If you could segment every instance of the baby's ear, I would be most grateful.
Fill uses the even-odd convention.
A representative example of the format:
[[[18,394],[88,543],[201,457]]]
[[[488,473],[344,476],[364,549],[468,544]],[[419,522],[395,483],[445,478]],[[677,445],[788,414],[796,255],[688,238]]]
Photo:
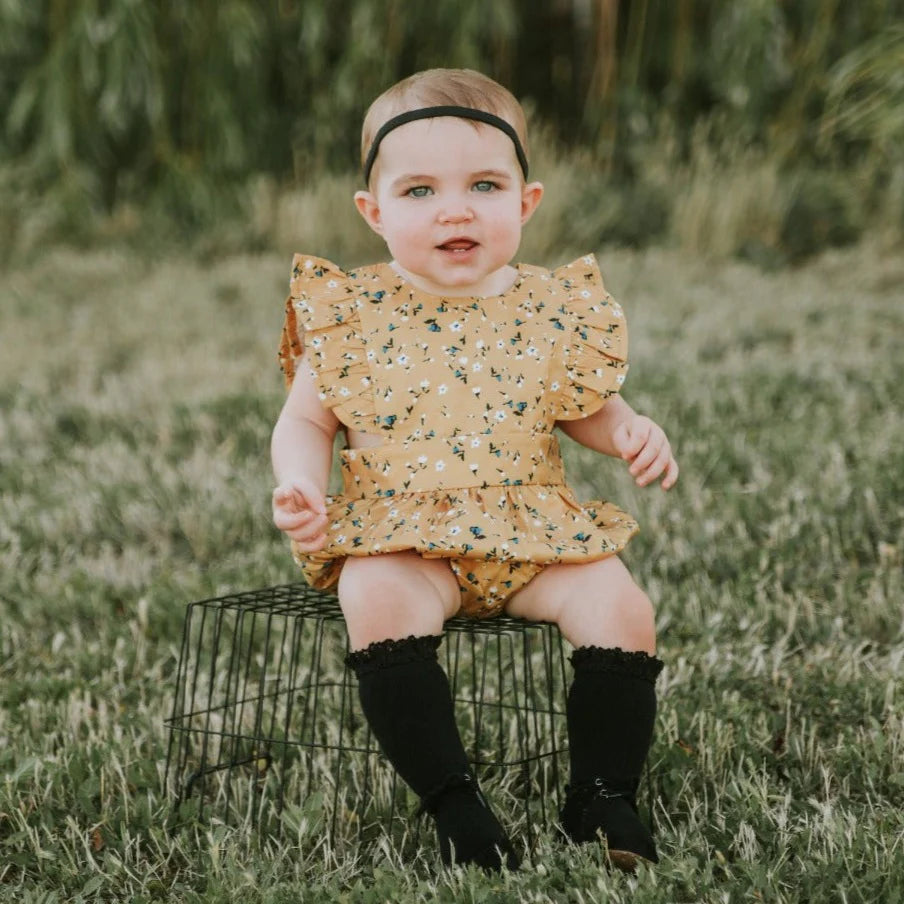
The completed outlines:
[[[354,201],[358,211],[371,229],[379,235],[383,236],[383,229],[381,215],[379,205],[374,195],[367,191],[357,191],[354,196]]]
[[[524,185],[522,191],[521,214],[521,221],[522,225],[526,224],[539,205],[544,192],[544,188],[541,182],[533,182]]]

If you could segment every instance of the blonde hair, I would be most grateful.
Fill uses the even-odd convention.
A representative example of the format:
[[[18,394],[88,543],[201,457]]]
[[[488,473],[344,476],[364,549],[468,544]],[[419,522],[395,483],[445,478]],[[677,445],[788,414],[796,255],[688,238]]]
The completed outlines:
[[[489,77],[475,70],[435,68],[416,73],[393,85],[374,100],[364,118],[361,139],[361,160],[364,164],[376,133],[384,123],[395,116],[423,107],[448,105],[467,107],[494,114],[509,123],[514,128],[527,157],[528,150],[526,117],[520,104],[510,91]],[[379,155],[371,173],[371,182],[379,164]],[[480,123],[474,122],[474,127],[481,128]]]

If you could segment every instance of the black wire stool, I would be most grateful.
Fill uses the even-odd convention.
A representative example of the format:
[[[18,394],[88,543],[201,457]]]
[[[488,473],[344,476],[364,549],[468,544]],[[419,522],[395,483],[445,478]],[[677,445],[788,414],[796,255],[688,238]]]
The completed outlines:
[[[286,821],[308,839],[325,838],[334,846],[371,840],[388,833],[399,844],[418,839],[413,815],[417,801],[382,756],[358,705],[357,681],[345,667],[346,632],[336,596],[295,583],[194,602],[187,607],[169,733],[166,782],[180,815],[283,829]],[[502,615],[485,621],[456,617],[447,622],[440,657],[451,682],[459,726],[473,766],[505,825],[531,856],[540,833],[550,827],[562,803],[560,760],[567,755],[564,703],[566,680],[563,642],[556,625],[530,622]]]

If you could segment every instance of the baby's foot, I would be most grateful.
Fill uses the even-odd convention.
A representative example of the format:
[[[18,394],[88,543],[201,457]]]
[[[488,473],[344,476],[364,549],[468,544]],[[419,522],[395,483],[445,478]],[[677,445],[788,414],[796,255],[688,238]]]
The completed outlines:
[[[435,817],[442,862],[448,865],[454,862],[461,865],[473,864],[486,870],[497,871],[504,866],[511,870],[519,868],[520,860],[503,828],[489,806],[475,779],[469,774],[451,776],[441,787],[426,797],[421,808]]]
[[[570,790],[560,816],[562,827],[567,840],[573,843],[585,843],[599,840],[603,836],[607,846],[609,859],[616,866],[624,871],[633,872],[639,860],[659,862],[653,838],[649,830],[640,819],[633,801],[633,795],[628,792],[613,791],[600,781],[588,785]]]

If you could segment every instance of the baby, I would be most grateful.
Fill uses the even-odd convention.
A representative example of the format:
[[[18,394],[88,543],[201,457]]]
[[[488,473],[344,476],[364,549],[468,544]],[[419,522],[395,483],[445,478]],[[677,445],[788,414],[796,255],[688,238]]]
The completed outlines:
[[[638,858],[657,861],[653,839],[636,812],[635,794],[652,737],[656,706],[654,683],[663,663],[656,658],[653,606],[617,555],[637,529],[636,521],[609,502],[578,502],[566,483],[554,427],[591,449],[626,460],[638,485],[674,486],[679,471],[663,429],[633,410],[618,394],[626,373],[627,332],[621,307],[606,293],[595,259],[590,255],[556,270],[513,263],[523,228],[541,201],[544,186],[529,179],[525,114],[514,97],[494,80],[470,70],[436,69],[418,73],[393,86],[373,102],[363,124],[362,151],[366,189],[355,194],[357,210],[388,247],[392,261],[346,271],[319,257],[295,255],[280,356],[289,391],[272,436],[274,523],[291,538],[294,557],[313,587],[338,587],[362,709],[386,756],[435,820],[442,859],[496,869],[519,864],[514,847],[477,784],[457,730],[448,680],[436,657],[445,620],[458,613],[484,619],[498,613],[555,623],[575,649],[566,709],[571,777],[560,817],[564,838],[578,844],[604,837],[611,861],[632,870]],[[345,432],[342,494],[326,496],[335,433]]]

